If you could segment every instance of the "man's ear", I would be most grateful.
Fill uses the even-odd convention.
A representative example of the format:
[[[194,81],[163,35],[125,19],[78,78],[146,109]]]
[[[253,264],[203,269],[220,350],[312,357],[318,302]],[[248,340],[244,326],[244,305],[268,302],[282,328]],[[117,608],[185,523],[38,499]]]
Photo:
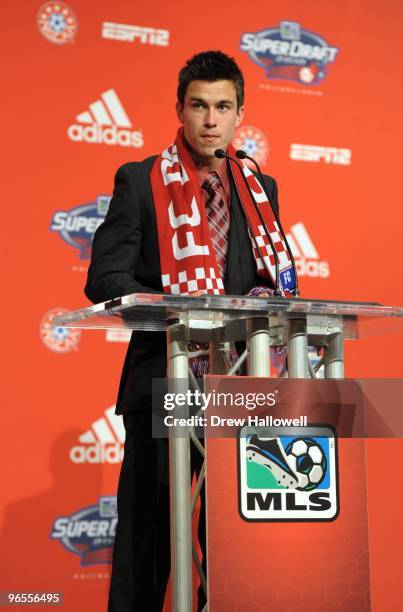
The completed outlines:
[[[183,110],[184,110],[182,105],[178,100],[175,107],[177,116],[181,124],[182,122],[183,124]]]
[[[244,106],[242,106],[238,109],[237,114],[237,116],[235,124],[235,127],[238,127],[241,123],[243,119],[244,115]]]

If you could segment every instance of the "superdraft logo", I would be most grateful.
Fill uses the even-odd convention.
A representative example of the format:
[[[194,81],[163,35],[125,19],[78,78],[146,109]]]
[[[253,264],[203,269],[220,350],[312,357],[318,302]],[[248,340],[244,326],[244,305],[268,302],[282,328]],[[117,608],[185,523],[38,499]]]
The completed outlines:
[[[260,31],[244,33],[241,38],[240,49],[246,52],[255,63],[263,68],[268,79],[284,79],[294,81],[306,85],[317,85],[326,77],[328,65],[334,62],[339,51],[337,47],[329,45],[325,39],[317,34],[302,28],[300,22],[288,21],[281,21],[278,27],[270,27]]]
[[[40,7],[37,16],[37,25],[40,32],[49,42],[60,45],[74,42],[78,27],[78,20],[71,8],[63,2],[47,2]]]
[[[239,435],[239,469],[238,474],[239,510],[243,519],[250,521],[331,521],[338,517],[339,509],[337,452],[335,432],[327,426],[312,426],[308,428],[301,428],[297,435],[291,428],[283,428],[278,433],[272,430],[254,428],[243,428]]]
[[[88,430],[79,436],[78,444],[71,448],[69,456],[71,462],[78,464],[98,464],[102,463],[117,464],[122,463],[124,449],[125,431],[121,416],[115,415],[115,407],[114,405],[106,409],[103,416],[93,422]]]
[[[96,197],[95,201],[72,208],[69,210],[59,210],[54,212],[50,226],[50,231],[58,233],[63,240],[72,247],[78,250],[80,259],[89,259],[91,255],[91,251],[93,239],[96,229],[103,223],[109,207],[111,196],[104,195],[100,195]]]
[[[81,558],[80,565],[84,566],[100,564],[110,564],[112,560],[113,545],[116,532],[117,518],[117,502],[115,496],[102,496],[96,504],[82,508],[70,515],[57,517],[52,527],[50,538],[61,542],[65,549]]]
[[[141,130],[132,130],[132,123],[127,114],[115,90],[109,89],[101,94],[101,98],[89,104],[88,110],[82,112],[76,116],[76,123],[70,125],[67,131],[69,139],[75,142],[83,142],[95,144],[105,144],[111,146],[133,147],[138,148],[144,145],[143,135]]]

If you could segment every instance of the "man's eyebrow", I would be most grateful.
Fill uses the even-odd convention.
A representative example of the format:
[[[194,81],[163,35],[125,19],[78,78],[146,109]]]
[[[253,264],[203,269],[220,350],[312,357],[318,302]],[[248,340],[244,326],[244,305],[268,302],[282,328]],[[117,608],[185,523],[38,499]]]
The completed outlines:
[[[195,96],[192,96],[189,101],[192,102],[199,102],[205,104],[207,104],[206,100],[199,98]],[[224,99],[223,100],[219,100],[216,104],[220,105],[221,104],[225,104],[234,105],[234,103],[232,100]]]

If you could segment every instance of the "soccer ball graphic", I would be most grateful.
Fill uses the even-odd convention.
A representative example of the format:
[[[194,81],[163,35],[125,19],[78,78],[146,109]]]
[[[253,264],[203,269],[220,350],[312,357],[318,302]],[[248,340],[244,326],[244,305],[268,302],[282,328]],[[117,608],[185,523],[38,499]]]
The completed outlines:
[[[300,70],[299,77],[300,75],[300,80],[305,83],[312,83],[315,77],[314,73],[312,71],[309,67],[304,67]]]
[[[297,490],[310,491],[316,488],[322,481],[326,473],[326,469],[327,465],[325,453],[319,444],[314,440],[310,438],[297,438],[288,444],[285,450],[287,457],[287,461],[290,467],[298,477],[298,483]]]

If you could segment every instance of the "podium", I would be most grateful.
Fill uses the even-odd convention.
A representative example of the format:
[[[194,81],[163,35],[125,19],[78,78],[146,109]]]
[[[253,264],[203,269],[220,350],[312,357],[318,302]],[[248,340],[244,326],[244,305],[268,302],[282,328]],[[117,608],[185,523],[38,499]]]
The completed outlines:
[[[290,384],[297,379],[316,379],[319,368],[323,365],[325,381],[318,381],[318,385],[342,380],[344,376],[344,344],[346,340],[355,340],[372,335],[403,331],[403,308],[368,303],[276,298],[259,298],[240,296],[212,296],[189,297],[154,294],[132,294],[56,317],[52,325],[91,329],[128,329],[148,331],[165,331],[167,335],[167,373],[169,392],[176,394],[186,393],[188,388],[197,389],[197,383],[188,365],[188,342],[209,343],[210,375],[233,376],[246,364],[248,377],[270,380],[270,347],[286,347],[288,376]],[[192,596],[192,556],[198,570],[202,586],[207,593],[207,579],[204,574],[192,540],[192,517],[205,476],[205,462],[192,495],[190,477],[190,443],[194,444],[204,458],[205,450],[191,425],[181,426],[169,432],[171,509],[172,609],[176,612],[189,612],[193,609]],[[227,354],[235,342],[244,341],[246,348],[232,365]],[[188,405],[175,405],[173,415],[177,418],[186,420],[190,413]],[[319,362],[313,367],[308,356],[308,347],[314,347],[322,354]],[[256,439],[249,430],[249,448],[256,448]],[[276,469],[285,477],[280,458]],[[264,440],[273,439],[263,436],[258,445],[259,453]],[[360,426],[358,437],[366,435]],[[283,430],[283,438],[287,439],[288,431]],[[313,441],[317,438],[312,435],[305,439]],[[213,606],[210,611],[222,612]],[[278,609],[265,606],[261,609]],[[275,453],[285,452],[277,449]]]

